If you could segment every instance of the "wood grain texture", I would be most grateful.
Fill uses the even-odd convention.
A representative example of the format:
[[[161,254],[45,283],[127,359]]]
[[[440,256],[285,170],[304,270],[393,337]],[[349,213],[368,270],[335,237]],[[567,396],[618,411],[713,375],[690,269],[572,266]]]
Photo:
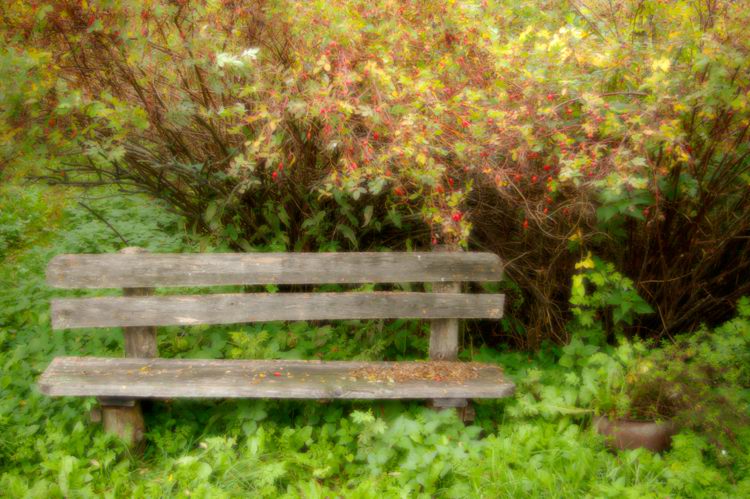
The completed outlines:
[[[432,320],[431,323],[429,349],[429,357],[433,360],[456,360],[458,351],[459,329],[458,319],[454,318]],[[433,292],[440,293],[460,293],[461,289],[461,283],[435,283],[433,286]]]
[[[51,302],[52,325],[54,329],[94,327],[122,327],[242,323],[275,321],[414,318],[419,319],[468,318],[502,318],[504,295],[494,294],[477,294],[389,292],[367,292],[363,293],[283,293],[215,294],[192,296],[112,297],[68,299],[56,299]]]
[[[66,254],[54,257],[47,268],[47,281],[50,286],[64,288],[102,288],[290,284],[425,282],[474,281],[499,281],[502,277],[502,263],[497,255],[490,253],[458,252],[433,253],[429,252],[365,252],[361,253],[276,253],[214,254]]]
[[[157,332],[155,327],[149,326],[143,326],[139,327],[129,327],[123,328],[125,353],[126,357],[138,357],[147,358],[158,357],[158,351]],[[154,294],[154,288],[123,288],[123,295],[127,297],[135,297],[150,296]],[[149,253],[145,249],[136,247],[129,247],[120,250],[120,254],[139,254],[141,255]]]
[[[387,368],[397,363],[387,362],[333,362],[290,360],[210,360],[73,357],[57,357],[38,380],[42,392],[51,396],[96,396],[152,398],[279,398],[306,399],[350,399],[499,398],[512,395],[516,387],[503,374],[498,366],[477,366],[477,378],[461,382],[414,380],[395,382],[370,380],[352,377],[352,371],[366,367]]]
[[[115,406],[102,405],[102,423],[106,432],[115,434],[126,442],[131,447],[139,448],[144,441],[145,433],[145,424],[139,401],[135,401],[134,405],[131,407],[119,405]]]

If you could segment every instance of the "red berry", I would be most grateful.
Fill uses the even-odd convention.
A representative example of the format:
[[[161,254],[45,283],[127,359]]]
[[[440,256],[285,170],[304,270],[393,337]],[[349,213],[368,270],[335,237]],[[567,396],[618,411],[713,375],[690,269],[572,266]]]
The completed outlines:
[[[531,180],[532,183],[536,183],[538,179],[538,176],[536,175],[532,175]]]
[[[283,162],[280,162],[277,168],[279,170],[277,171],[282,171],[284,167],[284,166]]]
[[[528,219],[524,219],[524,220],[522,225],[524,230],[528,229],[529,225]]]
[[[271,177],[272,175],[273,180],[277,180],[278,176],[278,172],[277,171],[273,171],[275,172],[272,172]]]
[[[448,178],[448,182],[451,187],[455,186],[454,185],[454,180],[452,178]]]
[[[277,377],[280,377],[281,375],[281,373],[277,371],[278,372],[274,372],[273,375]]]
[[[553,101],[554,99],[554,94],[550,93],[548,95],[547,93],[546,99],[549,101]]]
[[[374,132],[373,134],[373,138],[374,140],[378,140],[379,139],[379,135],[378,132]]]
[[[461,123],[464,128],[468,128],[470,125],[470,124],[467,120],[463,119]]]
[[[406,194],[405,190],[401,187],[399,186],[394,189],[394,191],[397,196],[403,196]]]
[[[452,220],[456,222],[460,222],[462,220],[462,216],[463,216],[461,212],[457,212],[452,215]]]
[[[543,166],[543,169],[546,171],[550,171],[551,169],[551,165],[547,164]]]
[[[444,193],[444,189],[442,185],[437,185],[436,188],[436,192],[440,193]]]
[[[545,207],[543,211],[545,215],[547,215],[549,211],[549,208]]]
[[[520,174],[516,174],[515,176],[514,174],[514,179],[516,182],[520,182],[522,180],[522,176]]]

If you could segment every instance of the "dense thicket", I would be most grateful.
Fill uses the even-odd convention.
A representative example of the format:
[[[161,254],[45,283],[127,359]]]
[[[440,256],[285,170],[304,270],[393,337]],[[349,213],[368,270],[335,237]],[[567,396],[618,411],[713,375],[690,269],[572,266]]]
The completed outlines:
[[[525,347],[538,347],[544,339],[564,341],[573,266],[591,251],[629,276],[656,313],[636,319],[633,330],[648,335],[670,334],[725,319],[739,296],[750,292],[750,140],[748,40],[745,34],[750,15],[746,2],[682,0],[489,2],[401,1],[296,2],[292,0],[61,2],[6,2],[0,9],[4,22],[5,58],[25,70],[8,76],[7,92],[18,96],[18,106],[3,110],[9,124],[3,131],[18,140],[41,138],[57,157],[47,177],[54,182],[81,185],[116,184],[124,190],[150,192],[190,218],[197,229],[221,233],[239,249],[258,244],[285,250],[428,247],[439,242],[497,251],[507,262],[513,317],[500,332]],[[70,164],[65,158],[82,148],[87,160]]]

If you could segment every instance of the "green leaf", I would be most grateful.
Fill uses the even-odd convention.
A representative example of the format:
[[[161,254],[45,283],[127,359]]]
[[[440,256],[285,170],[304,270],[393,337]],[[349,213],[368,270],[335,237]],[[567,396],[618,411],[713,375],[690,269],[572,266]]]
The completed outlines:
[[[363,215],[364,218],[362,226],[365,227],[370,223],[372,217],[373,211],[373,205],[369,205],[365,207]]]
[[[356,248],[358,245],[358,243],[356,235],[352,228],[347,225],[343,224],[339,224],[337,227],[337,231],[339,231],[351,242],[352,246]]]

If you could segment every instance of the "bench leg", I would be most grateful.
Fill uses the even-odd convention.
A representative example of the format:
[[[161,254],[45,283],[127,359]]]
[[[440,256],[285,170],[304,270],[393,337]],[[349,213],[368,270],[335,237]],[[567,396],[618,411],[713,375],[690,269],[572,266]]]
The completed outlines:
[[[123,440],[132,448],[139,449],[144,442],[145,430],[145,425],[141,407],[140,401],[136,400],[125,401],[107,400],[100,400],[102,409],[101,413],[103,426],[106,432],[114,434]]]
[[[474,421],[475,417],[475,412],[471,400],[463,399],[433,399],[428,401],[427,406],[435,410],[455,410],[460,420],[461,420],[465,423],[470,423]]]

